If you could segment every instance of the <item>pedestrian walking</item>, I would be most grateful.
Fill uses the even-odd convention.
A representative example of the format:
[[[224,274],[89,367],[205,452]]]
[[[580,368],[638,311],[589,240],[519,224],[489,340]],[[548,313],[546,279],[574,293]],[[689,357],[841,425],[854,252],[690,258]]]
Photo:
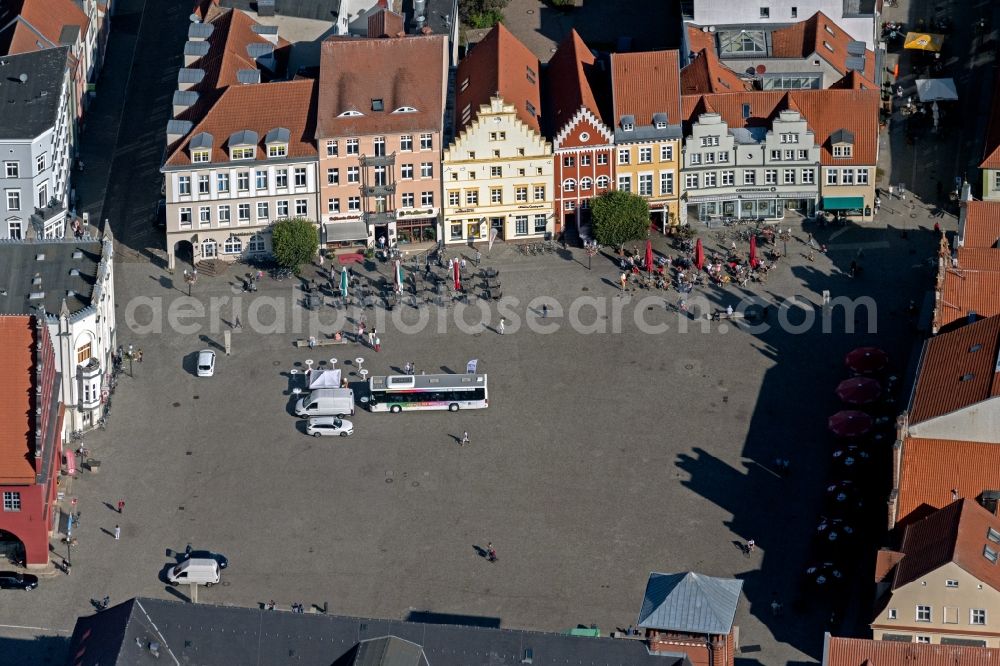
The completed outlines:
[[[547,309],[547,304],[543,303],[541,308],[542,314],[542,318],[546,318],[547,317],[548,307]]]
[[[753,553],[755,549],[756,545],[754,539],[749,539],[746,544],[746,554],[749,558]]]
[[[476,267],[479,267],[481,262],[481,252],[477,249],[475,253],[475,263]]]
[[[773,599],[770,605],[773,617],[780,615],[782,609],[782,605],[777,599]]]
[[[275,610],[276,602],[272,599],[265,606],[266,610],[272,611]]]
[[[505,329],[505,320],[502,316],[501,318],[498,325],[498,332],[500,335],[504,335]]]
[[[116,525],[114,529],[114,539],[116,540],[120,540],[120,536],[121,530],[119,525]]]
[[[137,351],[137,361],[138,363],[142,363],[143,359],[143,351],[140,347]]]
[[[368,341],[370,347],[374,348],[376,332],[377,332],[375,328],[372,328],[368,334]]]
[[[381,351],[381,345],[380,338],[376,336],[374,339],[374,349],[377,353]]]
[[[902,100],[903,92],[903,88],[901,84],[897,85],[896,94],[897,92],[897,97]]]
[[[110,601],[110,597],[106,595],[102,600],[101,603],[101,610],[106,610],[109,606]]]
[[[894,198],[895,192],[895,186],[890,184],[889,189],[889,197],[890,199]]]
[[[470,444],[470,439],[469,435],[467,431],[464,431],[462,436],[461,438],[460,445],[464,447],[466,444]]]
[[[234,329],[238,328],[241,329],[243,328],[241,320],[239,314],[237,314],[234,321],[233,326]]]
[[[488,542],[487,549],[487,558],[489,562],[497,562],[497,556],[495,548],[492,543],[493,542]]]
[[[119,514],[122,514],[125,506],[125,502],[124,499],[119,499],[118,503],[117,504],[117,510]]]

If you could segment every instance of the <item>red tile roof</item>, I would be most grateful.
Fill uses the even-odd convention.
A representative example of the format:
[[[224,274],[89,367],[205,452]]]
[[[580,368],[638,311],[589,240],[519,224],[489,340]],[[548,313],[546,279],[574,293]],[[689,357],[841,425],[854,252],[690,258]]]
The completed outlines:
[[[213,136],[211,162],[229,162],[228,139],[233,133],[243,130],[252,130],[258,134],[258,160],[267,159],[263,143],[267,133],[274,128],[286,128],[291,132],[287,158],[314,157],[318,155],[315,140],[316,96],[316,80],[301,79],[292,81],[231,86],[225,89],[218,100],[185,138],[179,142],[166,162],[167,166],[187,165],[191,163],[188,148],[191,139],[206,131]]]
[[[967,248],[996,248],[1000,238],[1000,202],[994,201],[969,201],[966,205],[966,221],[963,239],[963,246]]]
[[[390,10],[384,8],[368,16],[367,36],[372,38],[395,37],[405,34],[403,17],[399,14]]]
[[[254,59],[248,54],[247,47],[251,44],[271,44],[268,40],[254,32],[252,27],[258,24],[244,12],[230,9],[217,14],[208,22],[215,28],[208,39],[210,46],[209,52],[189,67],[204,69],[205,77],[195,89],[204,90],[239,84],[237,75],[240,70],[256,70],[260,69]],[[282,44],[273,47],[277,50]]]
[[[514,105],[518,118],[541,135],[539,116],[542,111],[540,87],[540,64],[538,58],[500,22],[482,40],[473,47],[457,68],[456,123],[456,134],[468,124],[462,122],[463,110],[469,107],[471,112],[469,123],[475,118],[481,105],[489,104],[491,98],[498,95],[507,103]],[[535,112],[529,111],[529,105]]]
[[[689,50],[695,53],[706,49],[716,53],[717,51],[717,43],[715,33],[694,24],[686,23]]]
[[[832,637],[826,633],[823,666],[996,666],[1000,661],[1000,648],[989,648],[931,644],[911,643],[865,639]]]
[[[995,370],[1000,344],[1000,315],[981,320],[929,339],[925,342],[909,412],[909,423],[915,424],[974,405],[1000,393],[1000,375]],[[970,275],[992,275],[973,273]]]
[[[707,108],[716,111],[731,128],[760,126],[768,127],[781,110],[792,109],[800,112],[815,135],[817,143],[821,146],[821,163],[831,165],[873,165],[877,162],[879,92],[874,90],[802,90],[785,92],[770,91],[684,96],[682,100],[685,121],[694,122]],[[842,128],[853,133],[855,141],[851,158],[833,158],[830,136]],[[749,117],[744,117],[744,105],[749,105]]]
[[[682,121],[680,98],[680,72],[678,52],[673,50],[628,53],[611,53],[613,107],[613,125],[618,126],[623,115],[633,115],[637,126],[653,125],[653,114],[667,113],[668,124],[679,125]]]
[[[982,248],[974,248],[960,247],[956,254],[956,262],[954,267],[961,272],[972,271],[1000,272],[1000,249]],[[985,316],[990,316],[999,313],[981,313]]]
[[[721,62],[711,49],[701,49],[690,63],[681,70],[681,91],[683,95],[698,94],[723,93],[752,90],[752,84],[740,78],[738,74],[727,67]]]
[[[989,271],[948,269],[940,286],[941,298],[935,310],[934,325],[939,329],[961,320],[965,320],[970,312],[974,312],[983,317],[991,317],[1000,313],[1000,273]]]
[[[34,328],[31,316],[0,316],[0,375],[3,379],[0,383],[0,483],[26,484],[35,481],[35,471],[29,447],[32,425],[31,410],[34,369]]]
[[[958,497],[976,498],[985,490],[1000,490],[1000,443],[992,443],[931,439],[909,437],[903,442],[902,460],[897,505],[897,523],[904,523],[927,514],[930,510],[943,508],[953,501],[952,491],[957,491]]]
[[[952,562],[977,579],[1000,592],[1000,566],[988,560],[984,555],[984,546],[991,544],[996,549],[1000,549],[1000,545],[987,540],[987,535],[989,528],[1000,532],[1000,519],[988,511],[972,499],[962,498],[920,520],[909,525],[905,530],[900,550],[903,556],[897,566],[892,585],[893,591],[945,565]]]
[[[772,57],[804,59],[815,56],[823,59],[840,73],[846,75],[849,71],[846,60],[850,57],[847,51],[848,44],[856,40],[822,12],[816,12],[809,19],[772,31]],[[874,81],[875,65],[875,53],[867,48],[864,53],[865,69],[857,72],[870,82]]]
[[[397,38],[333,38],[325,40],[321,45],[320,86],[317,125],[317,137],[355,136],[416,130],[441,131],[443,124],[444,102],[448,60],[446,35],[428,35]],[[382,100],[384,111],[372,111],[372,100]],[[348,111],[355,111],[364,115],[337,117]],[[404,107],[414,108],[414,112],[393,112]]]
[[[573,117],[582,106],[593,114],[598,120],[602,120],[602,112],[592,85],[592,79],[599,79],[599,74],[596,70],[595,57],[575,29],[571,29],[547,65],[545,72],[546,95],[550,102],[551,114],[549,120],[553,136],[557,134]]]
[[[876,562],[874,579],[876,583],[885,581],[889,574],[894,573],[895,566],[902,559],[903,554],[899,552],[886,549],[880,549],[876,555]]]
[[[0,40],[0,46],[5,47],[4,54],[17,54],[59,46],[62,31],[65,26],[79,26],[81,43],[84,39],[89,27],[89,20],[84,12],[71,0],[5,0],[4,9],[0,16],[8,19],[17,14],[17,21],[5,30]],[[7,19],[0,24],[0,28],[7,24]]]

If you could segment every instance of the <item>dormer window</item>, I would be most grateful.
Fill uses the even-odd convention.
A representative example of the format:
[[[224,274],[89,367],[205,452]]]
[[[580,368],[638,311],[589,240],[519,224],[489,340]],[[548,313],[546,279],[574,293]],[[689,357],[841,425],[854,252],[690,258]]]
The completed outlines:
[[[356,110],[348,110],[339,114],[337,117],[343,118],[344,117],[356,117],[363,116],[363,114]]]
[[[255,154],[255,149],[252,147],[239,147],[231,149],[231,160],[249,160],[254,158]]]
[[[655,123],[655,128],[658,129],[666,129],[666,123],[661,121],[659,121]]]
[[[256,158],[256,148],[258,141],[258,137],[257,133],[250,130],[242,130],[231,135],[228,142],[231,160],[249,160]]]
[[[371,110],[374,112],[379,112],[384,111],[384,104],[383,99],[379,98],[371,99]]]
[[[288,153],[288,146],[290,139],[290,132],[287,128],[279,127],[269,131],[265,138],[265,142],[268,158],[277,158],[286,157]]]
[[[394,110],[393,113],[416,113],[417,109],[413,107],[407,106],[403,106]]]
[[[210,161],[210,150],[192,150],[192,163],[206,163]]]
[[[272,144],[268,146],[268,158],[275,158],[286,157],[288,148],[287,144]]]
[[[853,155],[854,134],[846,129],[841,129],[834,132],[831,136],[831,143],[832,153],[835,158],[851,158]]]
[[[211,157],[211,151],[213,143],[213,139],[212,135],[206,132],[201,132],[194,136],[189,144],[189,148],[191,152],[191,158],[193,163],[206,163],[210,161]]]
[[[653,116],[653,123],[655,128],[661,130],[666,128],[668,119],[666,114],[662,113],[654,113]]]
[[[624,123],[623,121],[622,126],[623,131],[633,131],[634,127],[633,123]]]
[[[635,122],[634,116],[630,115],[626,115],[621,117],[621,126],[622,130],[627,132],[634,130]]]

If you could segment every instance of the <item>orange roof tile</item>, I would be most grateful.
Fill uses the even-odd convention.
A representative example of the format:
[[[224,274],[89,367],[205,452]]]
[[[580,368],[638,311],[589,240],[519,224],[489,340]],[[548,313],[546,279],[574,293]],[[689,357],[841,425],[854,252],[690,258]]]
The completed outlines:
[[[808,19],[771,32],[772,44],[772,58],[808,58],[814,55],[823,59],[839,72],[846,75],[849,71],[846,60],[850,57],[847,51],[848,44],[854,41],[853,37],[822,12],[817,12]],[[870,82],[874,81],[875,65],[875,55],[873,51],[865,49],[865,69],[859,73]]]
[[[456,96],[456,134],[467,126],[462,121],[464,109],[470,108],[469,124],[477,116],[480,106],[489,104],[491,97],[498,96],[515,107],[518,119],[541,134],[539,117],[542,111],[540,85],[540,64],[538,58],[500,22],[481,41],[472,48],[457,69],[458,92]]]
[[[213,136],[211,162],[229,162],[228,139],[233,133],[243,130],[252,130],[258,134],[258,160],[267,159],[263,143],[267,133],[274,128],[287,128],[290,133],[288,158],[316,156],[315,129],[316,107],[316,80],[299,79],[291,81],[231,86],[225,89],[218,100],[185,138],[179,142],[166,162],[167,166],[187,165],[191,163],[188,148],[191,139],[204,132]]]
[[[63,28],[67,26],[79,26],[81,43],[84,39],[89,27],[89,20],[84,12],[71,0],[11,0],[3,2],[6,6],[0,16],[6,18],[16,14],[18,20],[7,29],[0,42],[5,48],[2,53],[9,54],[23,53],[61,45],[60,40]],[[5,19],[0,25],[1,28],[8,23]]]
[[[711,49],[702,49],[690,63],[681,70],[681,90],[683,95],[698,94],[723,93],[752,90],[752,84],[744,80],[735,72],[730,69],[721,62]]]
[[[1000,532],[1000,519],[987,510],[973,499],[962,498],[907,526],[899,549],[903,556],[897,565],[892,587],[893,591],[949,563],[954,563],[972,576],[1000,592],[1000,568],[983,556],[984,547],[990,543],[986,537],[990,529]]]
[[[397,38],[350,39],[327,39],[321,45],[320,86],[317,123],[317,137],[353,136],[419,130],[440,132],[443,125],[444,103],[448,61],[447,39],[443,34]],[[372,99],[383,101],[383,111],[372,111]],[[348,111],[356,111],[364,115],[337,117]],[[392,113],[403,107],[414,108],[413,112]]]
[[[702,50],[708,50],[716,54],[717,45],[715,33],[694,24],[689,23],[686,25],[688,40],[688,45],[691,52],[696,53]]]
[[[844,77],[828,86],[828,88],[835,89],[864,89],[877,90],[879,86],[865,78],[863,74],[852,70],[847,73]]]
[[[823,666],[996,666],[1000,661],[1000,648],[988,648],[950,645],[928,644],[866,639],[832,637],[826,633]]]
[[[29,446],[31,439],[31,396],[34,372],[34,328],[31,316],[0,316],[0,377],[4,377],[0,384],[0,483],[26,484],[35,481],[35,471]]]
[[[548,63],[545,72],[545,82],[551,109],[550,125],[552,134],[557,134],[573,117],[582,106],[593,114],[595,118],[602,120],[602,112],[594,92],[591,79],[597,79],[596,59],[575,29],[571,30]]]
[[[959,272],[972,271],[1000,272],[1000,249],[990,248],[976,248],[960,247],[956,253],[956,263],[954,266]],[[981,313],[985,316],[992,316],[986,313]]]
[[[257,22],[241,11],[229,9],[216,14],[209,22],[215,28],[208,39],[210,46],[209,52],[190,66],[194,68],[202,68],[205,72],[205,77],[197,87],[199,91],[239,84],[237,75],[240,70],[260,70],[254,58],[249,55],[247,48],[249,44],[271,44],[268,40],[252,31]]]
[[[1000,202],[994,201],[969,201],[966,205],[966,221],[964,235],[962,239],[963,246],[967,248],[992,248],[997,247],[1000,236]]]
[[[943,282],[940,288],[941,298],[936,308],[934,324],[939,329],[955,322],[966,319],[969,313],[973,312],[983,317],[991,317],[1000,314],[1000,273],[990,271],[960,270],[948,269],[945,273]]]
[[[612,53],[611,58],[613,105],[613,124],[618,125],[622,116],[631,115],[635,117],[637,126],[653,125],[653,114],[666,113],[669,125],[679,125],[682,121],[680,98],[680,72],[678,52],[673,50],[627,53]]]
[[[886,549],[880,549],[876,555],[876,562],[874,579],[876,583],[885,581],[894,570],[895,566],[903,558],[903,553]]]
[[[719,113],[730,127],[769,126],[782,109],[797,109],[806,120],[821,148],[821,163],[841,165],[871,165],[876,163],[878,147],[878,109],[880,102],[878,90],[802,90],[785,92],[770,91],[717,94],[697,96],[683,96],[684,117],[689,123],[694,121],[708,107]],[[833,158],[830,136],[841,128],[853,132],[855,143],[851,158]],[[744,105],[749,105],[749,116],[744,118]]]
[[[1000,490],[1000,443],[991,443],[907,437],[904,441],[903,446],[897,507],[897,522],[903,523],[926,514],[931,510],[943,508],[953,501],[952,491],[957,491],[957,497],[976,498],[985,490]]]
[[[924,344],[917,377],[909,410],[909,423],[915,424],[971,406],[997,394],[1000,383],[995,367],[1000,349],[1000,316],[994,316],[930,338]]]

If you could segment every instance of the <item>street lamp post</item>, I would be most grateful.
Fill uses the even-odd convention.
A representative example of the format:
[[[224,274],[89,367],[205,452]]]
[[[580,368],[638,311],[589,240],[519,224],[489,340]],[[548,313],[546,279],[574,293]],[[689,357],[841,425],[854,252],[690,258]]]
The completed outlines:
[[[183,276],[186,283],[187,283],[188,290],[187,294],[190,298],[192,286],[196,283],[198,278],[198,274],[196,269],[191,269],[190,271],[185,269],[183,272]]]
[[[129,374],[130,378],[134,378],[133,367],[134,349],[132,344],[129,345],[127,352],[127,357],[129,361],[130,368],[129,369]]]

